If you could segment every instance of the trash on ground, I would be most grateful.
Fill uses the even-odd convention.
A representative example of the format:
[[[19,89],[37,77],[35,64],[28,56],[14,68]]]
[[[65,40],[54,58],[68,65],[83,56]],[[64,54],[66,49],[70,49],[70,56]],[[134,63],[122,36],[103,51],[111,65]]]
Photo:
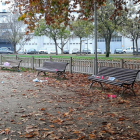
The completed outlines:
[[[4,66],[10,66],[10,63],[6,62],[5,61]]]
[[[117,96],[116,95],[112,95],[108,94],[107,96],[110,98],[116,98]]]
[[[33,78],[33,82],[39,82],[38,78],[34,79]]]
[[[47,82],[49,80],[39,80],[39,82]]]

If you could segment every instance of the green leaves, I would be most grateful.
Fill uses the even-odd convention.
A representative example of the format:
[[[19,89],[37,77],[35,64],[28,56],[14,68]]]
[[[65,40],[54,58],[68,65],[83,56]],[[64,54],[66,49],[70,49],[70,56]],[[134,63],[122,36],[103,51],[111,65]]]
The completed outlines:
[[[84,20],[86,21],[82,20],[76,20],[78,21],[73,22],[72,26],[72,30],[76,36],[81,37],[79,38],[87,37],[93,33],[94,26],[93,26],[92,22],[88,21]]]

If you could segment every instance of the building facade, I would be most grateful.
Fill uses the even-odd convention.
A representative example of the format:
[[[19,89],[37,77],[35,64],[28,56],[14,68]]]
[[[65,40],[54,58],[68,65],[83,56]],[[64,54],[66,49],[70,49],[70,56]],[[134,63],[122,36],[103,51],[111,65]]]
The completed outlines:
[[[34,36],[31,40],[25,43],[23,50],[27,50],[27,51],[31,48],[33,48],[37,50],[43,49],[47,49],[49,54],[52,49],[55,49],[55,44],[52,39],[49,38],[45,36]],[[120,48],[125,49],[125,48],[133,46],[133,41],[132,43],[131,39],[123,37],[124,36],[116,36],[118,37],[114,37],[111,39],[110,48],[111,53],[113,54],[115,49],[118,48]],[[69,49],[69,52],[72,53],[72,51],[75,47],[76,48],[80,49],[80,39],[75,37],[76,38],[71,38],[68,42],[64,47],[64,48]],[[91,50],[91,53],[94,53],[94,39],[86,39],[82,41],[82,49],[87,48]],[[101,52],[104,53],[106,49],[105,48],[105,39],[103,38],[98,38],[97,41],[97,48],[99,48],[103,51]],[[60,55],[61,51],[58,47],[58,52]],[[60,40],[58,40],[58,45],[60,45]],[[138,45],[140,44],[140,40],[138,40]],[[19,47],[18,44],[17,47]]]
[[[2,40],[2,35],[3,33],[1,29],[2,29],[4,30],[4,24],[6,23],[6,19],[9,14],[8,5],[5,4],[5,1],[1,1],[3,2],[0,2],[0,30],[1,30],[0,35],[0,47],[7,47],[12,50],[13,50],[11,43],[10,44],[7,40],[3,39]]]

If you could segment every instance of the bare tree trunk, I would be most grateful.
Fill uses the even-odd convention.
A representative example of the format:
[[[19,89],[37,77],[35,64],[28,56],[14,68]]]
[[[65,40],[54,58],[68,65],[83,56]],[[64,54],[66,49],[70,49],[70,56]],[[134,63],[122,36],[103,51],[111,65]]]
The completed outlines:
[[[111,38],[107,38],[105,39],[106,49],[106,57],[109,57],[110,51],[110,42]]]
[[[62,38],[61,39],[61,54],[63,54],[63,48],[64,46]]]
[[[57,44],[56,39],[54,39],[55,45],[56,55],[58,55]]]
[[[82,43],[82,38],[80,36],[80,53],[81,55],[81,51]]]
[[[136,52],[138,55],[138,41],[137,43],[138,38],[137,36],[135,40],[136,48]]]
[[[133,38],[133,55],[134,53],[134,42],[135,40]]]
[[[14,53],[18,53],[16,51],[16,44],[14,43],[13,45]]]

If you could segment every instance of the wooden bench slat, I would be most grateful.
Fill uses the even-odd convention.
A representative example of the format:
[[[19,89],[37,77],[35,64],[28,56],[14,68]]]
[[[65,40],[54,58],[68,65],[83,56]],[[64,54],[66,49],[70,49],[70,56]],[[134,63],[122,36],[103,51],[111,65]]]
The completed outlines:
[[[49,72],[56,73],[58,76],[63,74],[65,77],[64,73],[65,75],[65,71],[66,67],[68,64],[67,62],[56,62],[50,61],[46,61],[43,63],[43,67],[39,67],[34,69],[38,71],[38,76],[39,74],[39,73],[44,72]]]
[[[137,76],[138,72],[140,72],[140,70],[126,69],[121,68],[107,67],[101,67],[99,70],[98,74],[96,75],[99,76],[104,76],[105,79],[107,76],[110,77],[114,77],[115,79],[114,81],[98,78],[94,77],[96,76],[92,76],[86,77],[93,82],[91,84],[90,88],[94,82],[103,83],[119,86],[121,87],[121,86],[126,88],[126,87],[132,90],[132,91],[135,95],[133,88],[133,85]]]
[[[5,64],[0,65],[1,68],[11,68],[19,70],[20,62],[21,64],[22,60],[10,59],[6,59],[4,63],[7,62],[11,65],[7,66],[3,65]]]

